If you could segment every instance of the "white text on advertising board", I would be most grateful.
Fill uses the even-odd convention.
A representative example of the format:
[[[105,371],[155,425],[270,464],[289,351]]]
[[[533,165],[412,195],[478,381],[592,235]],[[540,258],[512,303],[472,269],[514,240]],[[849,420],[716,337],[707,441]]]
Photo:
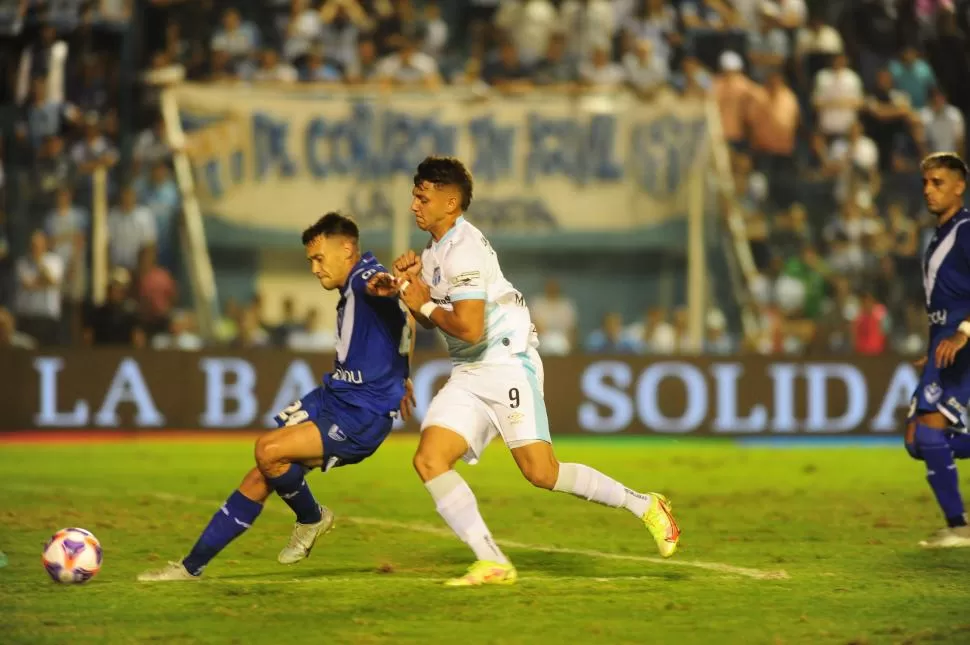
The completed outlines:
[[[849,363],[771,363],[766,365],[767,386],[748,409],[740,409],[739,395],[744,385],[744,365],[740,362],[719,362],[701,366],[681,361],[657,362],[638,371],[626,362],[602,360],[589,363],[578,375],[581,400],[565,402],[547,387],[545,397],[550,406],[572,405],[572,426],[561,430],[616,434],[627,430],[684,434],[704,432],[723,434],[772,433],[839,433],[857,431],[888,433],[898,432],[898,413],[907,407],[918,380],[916,370],[905,361],[897,364],[885,388],[872,389],[862,371]],[[256,394],[259,374],[251,362],[241,357],[199,357],[198,368],[204,383],[204,407],[196,422],[204,428],[272,427],[274,414],[318,385],[318,380],[309,364],[301,359],[289,362],[279,382],[272,384],[273,397],[261,402]],[[39,427],[118,427],[121,423],[118,409],[123,404],[134,409],[133,423],[138,427],[163,427],[168,423],[164,409],[160,411],[136,358],[126,356],[119,363],[100,400],[70,399],[63,409],[58,409],[59,374],[66,368],[63,357],[39,356],[33,360],[39,394],[34,423]],[[435,392],[452,370],[448,359],[425,361],[413,373],[417,405],[415,416],[420,422]],[[685,392],[683,405],[674,413],[663,410],[659,398],[660,387],[673,381]],[[827,394],[834,383],[845,389],[845,410],[833,410]],[[804,392],[804,405],[799,405],[797,392]]]

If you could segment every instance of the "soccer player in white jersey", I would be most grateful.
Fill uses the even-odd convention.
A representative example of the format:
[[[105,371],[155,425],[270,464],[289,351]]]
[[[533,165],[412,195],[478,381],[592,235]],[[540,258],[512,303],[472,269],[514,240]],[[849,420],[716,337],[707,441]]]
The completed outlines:
[[[449,381],[435,396],[424,419],[414,465],[444,520],[475,553],[476,561],[464,576],[447,581],[450,586],[515,583],[517,571],[494,541],[480,513],[472,490],[453,467],[459,459],[475,464],[489,442],[501,434],[524,477],[536,487],[567,493],[608,506],[625,508],[645,523],[663,557],[674,555],[681,535],[666,498],[658,493],[640,494],[586,465],[558,462],[553,451],[543,393],[543,365],[536,350],[538,339],[523,297],[504,277],[496,255],[485,236],[463,216],[472,199],[473,179],[459,159],[430,156],[417,167],[411,205],[418,227],[432,236],[420,258],[410,250],[393,264],[400,298],[425,328],[438,328],[445,336],[454,366]]]

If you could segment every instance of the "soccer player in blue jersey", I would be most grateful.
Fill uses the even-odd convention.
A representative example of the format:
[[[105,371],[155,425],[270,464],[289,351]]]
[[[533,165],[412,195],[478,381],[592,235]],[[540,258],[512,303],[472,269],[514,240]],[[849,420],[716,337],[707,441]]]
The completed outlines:
[[[172,562],[164,569],[142,573],[137,579],[144,581],[196,580],[210,561],[255,521],[269,496],[275,491],[294,512],[297,520],[288,545],[279,553],[278,561],[287,565],[307,558],[316,540],[333,526],[334,514],[316,501],[305,480],[306,471],[319,467],[325,472],[335,467],[358,463],[374,453],[392,430],[393,418],[398,411],[407,419],[414,401],[409,378],[410,355],[413,350],[414,322],[396,298],[380,295],[382,281],[390,282],[394,279],[372,254],[359,252],[359,231],[352,219],[330,212],[305,231],[302,238],[311,270],[326,290],[340,290],[341,297],[337,306],[337,337],[336,358],[333,371],[323,377],[323,384],[275,416],[279,429],[261,435],[255,443],[255,466],[207,525],[190,553],[179,562]]]
[[[970,533],[959,488],[955,458],[970,458],[970,438],[968,434],[966,406],[970,400],[970,351],[965,350],[970,334],[970,225],[970,212],[963,205],[968,173],[966,163],[954,153],[936,153],[924,159],[921,166],[925,199],[928,210],[937,217],[937,228],[923,259],[925,301],[929,325],[928,355],[918,363],[922,374],[912,400],[905,433],[905,446],[912,457],[925,462],[928,480],[948,525],[919,544],[926,548],[970,547]]]

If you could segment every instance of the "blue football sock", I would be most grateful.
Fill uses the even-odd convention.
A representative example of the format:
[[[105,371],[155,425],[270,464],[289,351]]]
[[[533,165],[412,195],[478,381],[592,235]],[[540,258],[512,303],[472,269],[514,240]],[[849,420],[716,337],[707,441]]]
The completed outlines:
[[[953,451],[943,431],[917,423],[915,434],[915,442],[918,447],[920,456],[926,463],[928,481],[945,516],[948,526],[966,526],[963,501],[959,491],[959,481]]]
[[[293,463],[286,472],[276,478],[266,478],[269,484],[295,513],[299,523],[308,524],[319,522],[322,518],[320,507],[309,488],[305,480],[305,472],[303,466]]]
[[[256,519],[263,508],[262,504],[248,498],[238,491],[233,492],[222,507],[214,515],[187,557],[182,562],[188,572],[193,575],[200,575],[208,563],[234,539],[243,533]]]

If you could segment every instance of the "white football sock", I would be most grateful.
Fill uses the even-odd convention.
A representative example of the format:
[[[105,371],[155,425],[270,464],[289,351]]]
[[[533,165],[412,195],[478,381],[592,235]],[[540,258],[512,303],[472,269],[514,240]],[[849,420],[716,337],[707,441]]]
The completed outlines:
[[[559,464],[559,474],[553,490],[572,494],[590,501],[612,507],[623,507],[638,517],[642,517],[646,512],[651,502],[651,497],[626,488],[622,484],[592,468],[582,464],[563,463]]]
[[[478,509],[474,493],[460,475],[455,470],[450,470],[424,483],[436,504],[436,510],[458,537],[468,545],[474,552],[477,560],[486,560],[506,564],[510,562],[494,541]]]

